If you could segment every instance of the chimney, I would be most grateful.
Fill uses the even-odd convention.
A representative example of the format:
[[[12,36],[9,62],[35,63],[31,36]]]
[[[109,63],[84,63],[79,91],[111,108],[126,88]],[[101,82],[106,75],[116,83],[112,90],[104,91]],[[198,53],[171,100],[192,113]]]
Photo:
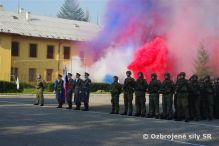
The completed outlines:
[[[20,8],[19,10],[19,14],[24,13],[24,8]]]
[[[1,3],[0,6],[0,11],[4,11],[4,7]]]
[[[30,16],[31,12],[27,11],[25,14],[25,17],[27,21],[30,20]]]

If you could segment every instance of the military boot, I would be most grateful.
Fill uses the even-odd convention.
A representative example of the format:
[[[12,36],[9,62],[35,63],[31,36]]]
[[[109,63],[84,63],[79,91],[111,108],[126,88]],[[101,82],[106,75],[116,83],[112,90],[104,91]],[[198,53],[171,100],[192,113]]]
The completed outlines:
[[[120,114],[122,115],[127,115],[127,112],[123,112],[123,113]]]

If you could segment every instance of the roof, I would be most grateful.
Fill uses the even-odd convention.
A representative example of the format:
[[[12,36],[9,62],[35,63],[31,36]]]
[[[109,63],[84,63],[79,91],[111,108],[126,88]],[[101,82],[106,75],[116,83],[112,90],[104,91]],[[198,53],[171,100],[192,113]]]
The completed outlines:
[[[64,19],[52,17],[40,16],[33,15],[29,13],[25,12],[17,13],[0,10],[0,32],[5,33],[15,34],[25,36],[37,37],[42,38],[58,39],[65,40],[84,41],[88,41],[92,39],[97,35],[101,28],[96,24],[88,22],[86,22],[71,20]]]

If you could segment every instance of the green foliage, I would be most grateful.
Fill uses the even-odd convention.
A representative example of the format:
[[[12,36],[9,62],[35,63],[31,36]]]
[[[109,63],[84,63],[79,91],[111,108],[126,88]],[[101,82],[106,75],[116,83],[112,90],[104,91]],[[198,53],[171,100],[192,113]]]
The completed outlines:
[[[57,17],[67,19],[82,21],[89,21],[89,13],[88,11],[84,12],[82,8],[79,7],[79,5],[78,0],[65,0],[64,4],[63,5],[57,15]]]
[[[47,83],[46,87],[46,91],[47,90],[50,92],[54,91],[54,83]]]
[[[91,86],[91,92],[97,92],[99,90],[106,91],[104,92],[109,92],[110,90],[110,84],[104,83],[92,83]]]
[[[195,62],[195,73],[201,78],[202,78],[207,75],[210,75],[211,73],[211,69],[208,65],[209,60],[209,56],[207,51],[202,43],[201,43],[198,50],[197,58]]]
[[[36,87],[32,84],[27,83],[23,82],[21,82],[20,85],[20,87],[25,88],[34,88]]]
[[[5,93],[18,92],[22,92],[23,91],[23,87],[20,87],[19,91],[18,89],[17,91],[17,87],[16,83],[12,82],[2,81],[0,81],[0,93]]]
[[[35,89],[36,90],[34,85],[26,83],[20,83],[20,88],[21,89],[17,90],[17,86],[15,82],[0,81],[0,93],[20,93],[18,92],[31,93],[31,94],[35,93]],[[110,84],[104,83],[92,83],[91,86],[91,92],[95,92],[99,91],[108,92],[110,91]],[[54,89],[54,83],[46,83],[46,86],[45,91],[49,93],[53,91]]]

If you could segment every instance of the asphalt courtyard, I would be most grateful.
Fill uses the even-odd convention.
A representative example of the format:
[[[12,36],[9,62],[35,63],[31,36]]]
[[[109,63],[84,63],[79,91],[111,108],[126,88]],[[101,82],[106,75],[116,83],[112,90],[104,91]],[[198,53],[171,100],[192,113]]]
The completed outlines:
[[[91,110],[87,112],[81,111],[68,110],[64,108],[60,109],[55,108],[57,105],[53,95],[45,95],[45,106],[43,107],[33,105],[35,95],[12,95],[8,96],[0,95],[0,146],[77,146],[81,145],[83,146],[102,145],[120,145],[124,146],[131,145],[160,145],[164,146],[177,145],[194,145],[199,146],[203,145],[214,146],[219,146],[219,120],[194,122],[193,121],[188,123],[165,120],[143,118],[118,115],[110,115],[109,113],[111,109],[110,102],[110,96],[106,94],[104,95],[96,95],[92,94],[90,101]],[[121,112],[122,110],[123,104],[122,95],[120,98]]]

